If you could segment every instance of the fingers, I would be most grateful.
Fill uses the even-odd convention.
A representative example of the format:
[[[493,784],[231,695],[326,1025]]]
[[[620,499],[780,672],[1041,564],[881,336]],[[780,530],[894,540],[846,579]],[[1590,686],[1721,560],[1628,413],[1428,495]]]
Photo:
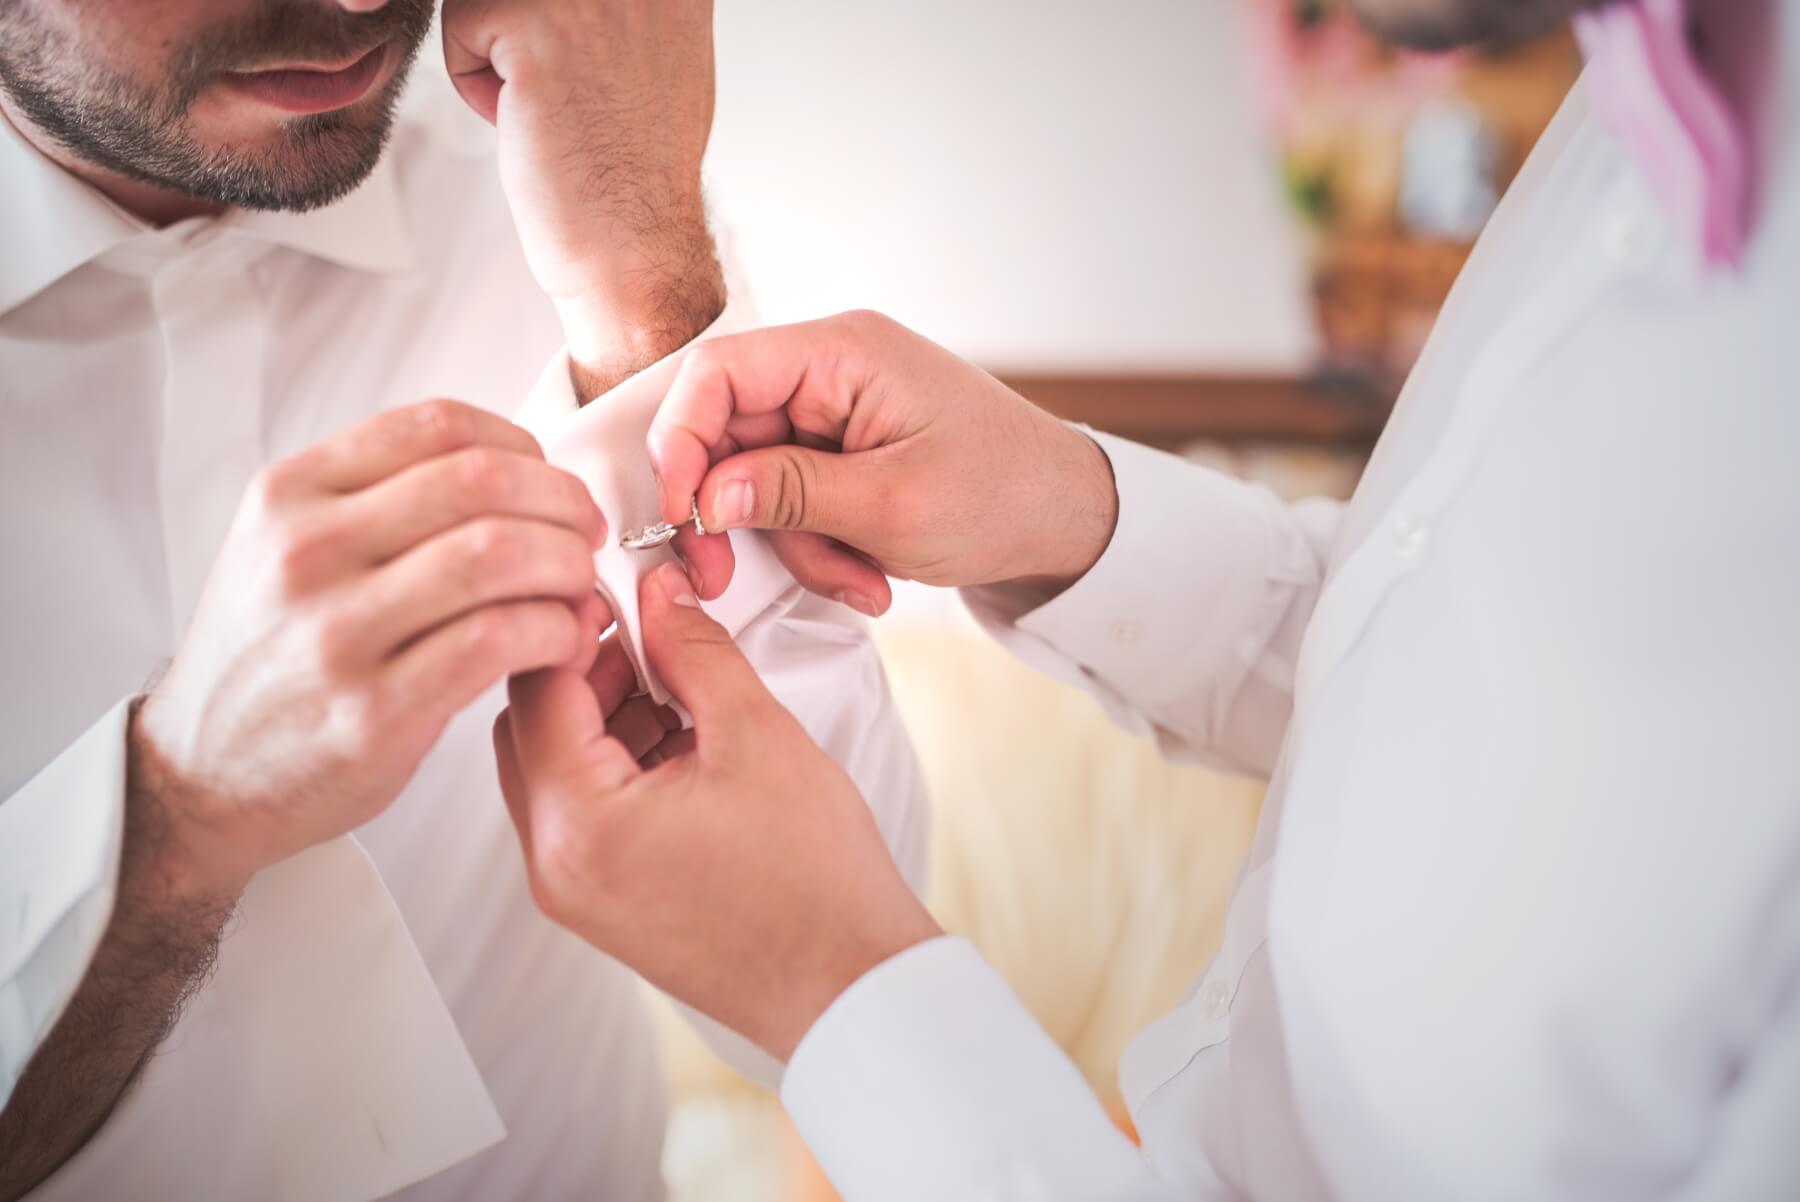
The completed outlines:
[[[671,733],[655,746],[639,758],[640,767],[647,771],[663,763],[692,753],[697,748],[697,740],[694,729],[683,729]]]
[[[693,716],[697,729],[730,729],[773,700],[726,630],[701,611],[689,580],[677,564],[664,564],[646,576],[640,585],[640,613],[645,653],[653,670]]]
[[[318,443],[280,466],[322,491],[349,492],[365,488],[418,462],[478,445],[542,459],[542,452],[530,434],[498,415],[459,402],[436,399],[387,411]]]
[[[492,738],[501,792],[528,860],[531,855],[530,827],[525,786],[511,738],[510,710],[504,709],[496,718],[492,728]]]
[[[790,444],[749,450],[723,461],[706,476],[698,491],[701,518],[710,533],[742,528],[812,531],[854,543],[859,535],[866,537],[877,516],[879,471],[868,456],[819,450]]]
[[[430,539],[378,569],[362,583],[360,604],[368,614],[356,636],[365,643],[362,651],[385,655],[421,633],[457,616],[493,603],[532,598],[557,598],[580,606],[594,591],[593,551],[585,539],[565,528],[522,519],[488,518],[465,523]]]
[[[735,573],[735,554],[729,538],[712,534],[700,535],[690,526],[681,527],[671,545],[682,561],[698,595],[704,600],[712,600],[723,594]]]
[[[623,744],[634,760],[640,760],[668,736],[681,729],[681,718],[672,708],[656,704],[649,696],[638,696],[628,700],[607,718],[607,732]]]
[[[587,673],[587,679],[603,715],[610,715],[639,688],[636,672],[617,633],[601,641],[594,663]]]
[[[394,658],[382,670],[386,693],[399,704],[428,706],[447,719],[494,684],[511,675],[567,663],[580,653],[581,627],[569,606],[559,601],[535,600],[485,607],[435,629]]]
[[[614,616],[606,599],[597,592],[588,595],[573,607],[578,624],[579,637],[576,657],[562,665],[585,675],[595,666],[602,634],[614,624]]]
[[[855,354],[856,323],[834,318],[722,337],[699,344],[688,353],[653,422],[646,441],[660,480],[664,519],[675,521],[684,515],[709,466],[709,450],[731,432],[742,445],[759,441],[747,420],[784,410],[792,426],[840,443],[861,390],[860,354]]]
[[[566,670],[547,670],[512,677],[508,684],[511,737],[521,782],[534,805],[539,797],[562,798],[569,795],[585,800],[619,788],[640,773],[636,760],[618,740],[610,737],[595,695],[584,677]]]
[[[344,503],[342,520],[359,553],[370,562],[382,562],[446,530],[481,517],[523,518],[565,528],[586,539],[591,549],[601,544],[606,524],[587,489],[575,476],[544,463],[541,457],[479,445],[417,463],[358,492]]]
[[[892,602],[891,584],[885,574],[859,554],[822,535],[792,531],[771,531],[768,536],[778,558],[801,585],[814,594],[838,601],[871,618],[884,614]]]

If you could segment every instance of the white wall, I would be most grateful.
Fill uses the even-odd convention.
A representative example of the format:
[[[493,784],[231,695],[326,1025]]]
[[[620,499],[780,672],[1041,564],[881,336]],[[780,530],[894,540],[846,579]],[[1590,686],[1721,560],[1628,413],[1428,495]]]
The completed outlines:
[[[1084,371],[1286,370],[1303,365],[1313,343],[1298,256],[1248,98],[1238,0],[718,0],[719,103],[708,175],[764,320],[785,322],[864,305],[886,311],[991,368]]]

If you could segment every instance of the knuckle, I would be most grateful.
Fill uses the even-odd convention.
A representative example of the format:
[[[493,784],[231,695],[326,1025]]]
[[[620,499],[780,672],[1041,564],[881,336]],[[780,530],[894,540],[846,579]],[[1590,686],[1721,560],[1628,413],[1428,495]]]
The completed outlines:
[[[786,529],[797,528],[803,524],[809,514],[809,498],[815,490],[812,464],[805,456],[789,452],[780,454],[775,493],[771,505],[770,521],[773,526]]]
[[[840,319],[850,333],[867,338],[883,337],[892,333],[897,324],[893,319],[877,311],[869,309],[855,309],[842,314]]]
[[[358,637],[357,622],[341,612],[332,611],[319,615],[312,624],[310,634],[314,655],[322,675],[330,682],[347,682],[355,678],[358,658]]]
[[[510,642],[507,616],[503,610],[485,609],[471,614],[462,622],[457,635],[462,656],[472,662],[487,662],[502,654]]]
[[[555,567],[557,578],[573,587],[580,587],[591,583],[595,577],[594,552],[582,536],[571,531],[558,530],[554,536],[555,548],[547,558]]]
[[[708,376],[716,374],[722,370],[725,360],[722,350],[717,340],[708,340],[694,345],[688,352],[683,368],[697,376]]]
[[[466,568],[475,576],[484,577],[506,576],[518,570],[525,558],[523,539],[506,523],[495,521],[479,521],[469,524],[463,537],[462,557]]]
[[[254,475],[246,492],[246,505],[259,516],[273,513],[297,495],[301,487],[302,467],[296,459],[286,459],[265,466]]]
[[[476,449],[459,454],[455,459],[452,471],[452,486],[462,499],[485,508],[495,508],[503,506],[510,500],[513,492],[513,480],[503,456],[499,453],[488,449]]]
[[[331,532],[318,523],[288,529],[277,538],[273,552],[275,589],[277,596],[286,601],[292,601],[308,595],[326,579],[335,541]]]
[[[417,436],[428,445],[445,445],[455,442],[466,426],[467,420],[463,407],[459,403],[444,399],[434,399],[413,405],[410,416]]]

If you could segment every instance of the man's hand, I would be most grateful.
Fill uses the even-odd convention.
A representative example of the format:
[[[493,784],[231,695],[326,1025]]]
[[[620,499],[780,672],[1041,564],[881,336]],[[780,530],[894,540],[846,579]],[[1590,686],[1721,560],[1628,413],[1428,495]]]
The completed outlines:
[[[191,627],[168,672],[143,703],[131,728],[130,758],[135,804],[157,807],[163,884],[178,897],[230,895],[261,868],[368,821],[397,795],[452,715],[507,674],[586,659],[609,616],[594,592],[592,551],[604,534],[603,520],[579,481],[547,465],[531,436],[494,414],[441,400],[383,413],[266,470],[247,493],[213,568]]]
[[[700,170],[715,108],[711,0],[446,0],[443,16],[445,55],[451,77],[469,105],[498,127],[501,178],[531,269],[562,317],[582,397],[589,398],[694,338],[724,306],[724,283],[705,217]]]
[[[1036,408],[988,374],[890,320],[872,313],[850,313],[824,320],[718,338],[691,349],[650,429],[649,449],[660,476],[664,517],[682,520],[696,494],[707,533],[742,527],[768,528],[785,564],[806,587],[871,614],[885,610],[891,595],[884,574],[953,587],[1019,581],[1054,593],[1087,571],[1106,549],[1116,521],[1118,504],[1109,462],[1094,440]],[[728,539],[696,536],[690,528],[674,544],[712,591],[724,589],[733,569]]]
[[[535,897],[547,914],[682,1001],[735,1029],[784,1062],[821,1012],[851,983],[885,959],[941,932],[905,884],[854,784],[770,695],[724,630],[702,612],[684,573],[667,564],[644,579],[639,596],[646,652],[657,672],[694,717],[694,730],[665,738],[646,724],[605,719],[622,686],[568,669],[540,671],[511,682],[511,706],[494,728],[502,785],[522,843]]]
[[[507,674],[569,662],[585,667],[610,616],[593,591],[592,550],[604,533],[602,519],[579,481],[546,465],[530,436],[504,420],[466,405],[434,402],[382,414],[266,470],[244,498],[170,672],[138,706],[130,723],[125,826],[115,911],[88,974],[0,1112],[0,1199],[19,1198],[88,1140],[206,976],[225,921],[255,871],[371,819],[399,792],[453,714]]]

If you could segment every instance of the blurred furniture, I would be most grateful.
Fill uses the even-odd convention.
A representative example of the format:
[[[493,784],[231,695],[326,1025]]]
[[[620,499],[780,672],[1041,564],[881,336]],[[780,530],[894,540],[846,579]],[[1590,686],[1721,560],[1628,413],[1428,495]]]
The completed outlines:
[[[1289,207],[1310,250],[1313,301],[1326,363],[1363,372],[1388,391],[1405,377],[1478,232],[1576,77],[1581,61],[1567,30],[1493,51],[1437,55],[1408,54],[1383,46],[1363,29],[1345,0],[1249,0],[1253,75],[1265,125],[1275,143]]]
[[[1392,407],[1394,391],[1354,371],[1306,376],[1227,374],[1099,376],[1005,374],[1004,381],[1027,398],[1061,417],[1166,449],[1178,449],[1201,440],[1318,443],[1365,449],[1373,445]]]

